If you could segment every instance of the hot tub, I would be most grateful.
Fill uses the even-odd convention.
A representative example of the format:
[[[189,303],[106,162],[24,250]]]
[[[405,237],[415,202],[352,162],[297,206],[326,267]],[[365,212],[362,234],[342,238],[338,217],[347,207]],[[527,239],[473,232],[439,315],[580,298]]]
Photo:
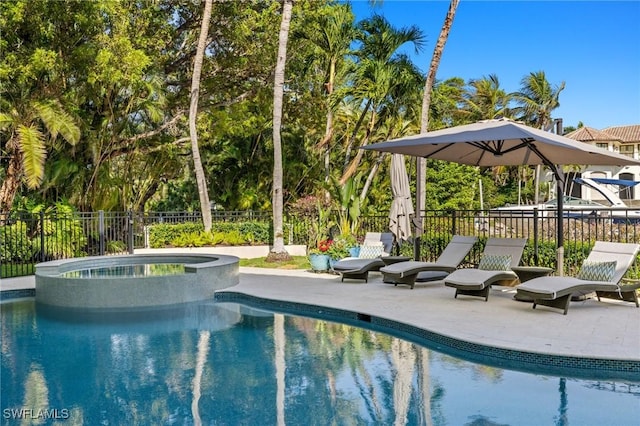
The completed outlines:
[[[134,255],[86,257],[45,262],[36,265],[35,279],[36,283],[36,303],[59,307],[90,309],[94,308],[117,309],[151,307],[175,305],[213,298],[215,291],[236,285],[239,281],[239,260],[236,256],[200,254],[142,254]]]

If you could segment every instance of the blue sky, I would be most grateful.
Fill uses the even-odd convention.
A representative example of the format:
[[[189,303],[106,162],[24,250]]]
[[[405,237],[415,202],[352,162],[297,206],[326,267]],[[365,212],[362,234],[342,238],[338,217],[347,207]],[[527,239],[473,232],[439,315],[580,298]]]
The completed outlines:
[[[562,118],[565,126],[576,126],[580,120],[587,126],[599,129],[618,125],[640,124],[640,1],[489,1],[461,0],[437,74],[438,80],[461,76],[466,81],[494,74],[498,76],[501,87],[508,92],[520,90],[520,80],[531,72],[544,71],[550,84],[557,85],[564,81],[566,85],[560,96],[560,107],[554,111],[554,118]],[[384,0],[381,5],[371,6],[370,1],[351,1],[357,21],[377,13],[384,16],[394,27],[418,26],[427,36],[427,44],[423,51],[416,55],[412,47],[405,50],[423,72],[427,71],[434,47],[449,5],[448,1],[432,0],[426,1]]]

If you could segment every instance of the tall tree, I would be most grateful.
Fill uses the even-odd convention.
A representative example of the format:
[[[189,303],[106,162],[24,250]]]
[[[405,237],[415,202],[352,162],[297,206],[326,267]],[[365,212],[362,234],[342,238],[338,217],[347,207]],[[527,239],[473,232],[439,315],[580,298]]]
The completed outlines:
[[[513,98],[519,107],[514,108],[514,113],[518,115],[519,119],[524,121],[528,124],[538,128],[548,129],[553,124],[551,116],[553,110],[560,106],[559,99],[560,94],[565,87],[565,82],[561,82],[559,86],[553,86],[547,79],[544,71],[530,72],[530,74],[522,78],[520,90],[512,94]]]
[[[336,78],[345,61],[345,57],[351,52],[351,45],[355,38],[357,32],[354,26],[354,17],[349,4],[335,5],[324,9],[319,19],[315,19],[302,29],[294,32],[295,37],[309,41],[316,49],[315,54],[319,56],[325,71],[325,78],[324,87],[326,95],[326,121],[324,135],[317,146],[324,149],[325,182],[329,182],[331,143],[334,131],[334,113],[337,104],[332,97],[336,86]]]
[[[451,0],[444,22],[434,49],[427,76],[425,82],[423,97],[421,119],[420,133],[424,133],[428,132],[429,122],[429,113],[431,102],[431,93],[434,85],[437,72],[448,36],[451,29],[459,2],[459,0]],[[417,184],[416,191],[416,203],[415,212],[419,219],[425,207],[426,199],[426,189],[425,185],[426,171],[426,159],[422,158],[418,158],[417,162],[416,177]],[[422,227],[421,225],[416,228],[416,249],[415,257],[418,258],[418,250],[419,238],[422,233]]]
[[[282,122],[285,67],[287,56],[287,45],[293,4],[293,0],[284,0],[282,8],[282,18],[280,27],[277,60],[276,64],[274,80],[273,123],[273,136],[274,154],[272,199],[273,219],[274,240],[273,247],[270,254],[271,258],[290,258],[284,246],[283,217],[283,178],[282,155],[281,126]]]
[[[212,0],[205,0],[203,15],[194,63],[190,96],[189,127],[192,154],[194,163],[194,169],[197,183],[204,228],[205,232],[209,232],[212,226],[211,209],[206,179],[199,151],[196,122],[198,110],[198,104],[200,85],[200,79],[204,54],[207,43],[209,27],[209,22],[211,18]]]
[[[551,117],[552,111],[560,106],[559,99],[560,93],[565,87],[565,82],[553,87],[547,79],[544,71],[530,72],[530,74],[522,78],[521,83],[520,91],[512,94],[515,101],[519,106],[514,108],[514,112],[519,115],[519,119],[537,128],[548,130],[552,128],[554,124]],[[535,188],[534,203],[539,203],[539,179],[541,166],[536,166],[536,170],[534,175],[535,183]]]
[[[375,15],[369,19],[362,21],[359,26],[362,31],[360,36],[362,45],[357,53],[359,60],[353,77],[353,88],[349,94],[364,105],[360,117],[350,136],[345,153],[345,166],[340,180],[342,184],[355,174],[363,155],[363,151],[359,150],[351,160],[351,151],[360,126],[368,115],[368,122],[360,146],[367,145],[374,130],[381,110],[398,95],[397,88],[407,83],[408,77],[412,73],[414,66],[406,55],[398,54],[398,48],[407,43],[412,43],[417,53],[421,50],[424,43],[425,38],[421,30],[415,26],[397,29],[392,26],[385,18],[379,15]]]
[[[511,100],[511,95],[506,93],[500,86],[499,78],[495,74],[491,74],[480,79],[473,79],[469,81],[470,90],[464,95],[463,108],[466,113],[469,120],[474,122],[480,120],[492,119],[510,116],[509,104]]]

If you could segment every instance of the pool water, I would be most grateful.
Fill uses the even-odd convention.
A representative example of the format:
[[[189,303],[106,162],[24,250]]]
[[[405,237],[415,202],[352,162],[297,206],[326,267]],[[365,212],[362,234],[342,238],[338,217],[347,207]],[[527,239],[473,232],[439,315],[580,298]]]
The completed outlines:
[[[117,265],[82,269],[63,272],[60,276],[66,278],[94,278],[117,277],[128,277],[126,278],[151,276],[172,275],[185,273],[185,266],[181,263],[149,263],[145,264]]]
[[[170,310],[148,310],[128,315],[99,313],[66,317],[64,312],[45,310],[30,299],[0,304],[1,334],[0,406],[4,424],[17,424],[40,415],[41,423],[122,425],[201,424],[230,425],[402,425],[637,425],[640,418],[640,383],[581,379],[530,374],[480,365],[431,350],[387,334],[324,320],[267,312],[232,303],[207,301]]]

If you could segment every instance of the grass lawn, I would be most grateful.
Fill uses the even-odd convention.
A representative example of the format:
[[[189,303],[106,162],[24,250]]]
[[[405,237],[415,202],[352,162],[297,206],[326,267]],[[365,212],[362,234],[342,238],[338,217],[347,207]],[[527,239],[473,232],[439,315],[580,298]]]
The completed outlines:
[[[284,262],[267,262],[264,258],[244,259],[240,259],[240,266],[255,267],[271,268],[282,269],[310,269],[311,266],[307,257],[305,256],[292,256],[290,261]]]

